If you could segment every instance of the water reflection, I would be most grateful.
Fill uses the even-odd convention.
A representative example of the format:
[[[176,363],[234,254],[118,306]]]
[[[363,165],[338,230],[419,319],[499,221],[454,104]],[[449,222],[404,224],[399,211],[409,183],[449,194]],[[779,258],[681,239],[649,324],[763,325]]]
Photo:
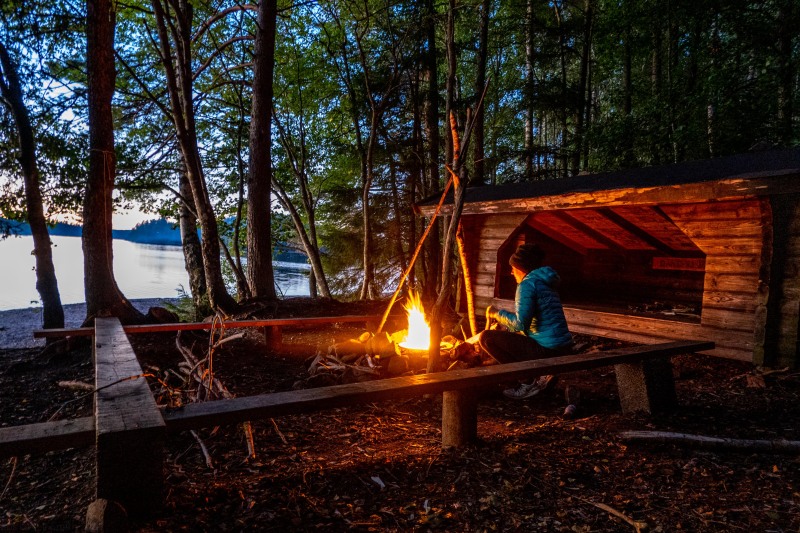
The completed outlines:
[[[178,297],[181,287],[189,288],[181,247],[146,245],[115,239],[113,244],[115,277],[121,290],[129,299]],[[0,241],[0,310],[23,308],[39,305],[39,296],[35,288],[35,276],[32,238],[28,236],[19,238],[13,237]],[[55,236],[50,238],[54,244],[53,256],[63,305],[85,301],[83,282],[83,257],[80,238]],[[308,279],[309,265],[280,262],[274,262],[274,272],[279,294],[290,296],[308,295]]]

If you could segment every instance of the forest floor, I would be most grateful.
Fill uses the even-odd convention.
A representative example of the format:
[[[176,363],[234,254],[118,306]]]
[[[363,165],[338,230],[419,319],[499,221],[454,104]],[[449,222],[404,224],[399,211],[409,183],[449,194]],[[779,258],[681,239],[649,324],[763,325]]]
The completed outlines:
[[[787,371],[759,373],[749,364],[699,355],[673,358],[679,407],[672,413],[648,417],[620,413],[613,368],[563,374],[553,389],[526,401],[506,400],[497,390],[487,395],[479,407],[479,444],[459,450],[441,449],[441,397],[407,399],[253,422],[256,457],[248,457],[246,440],[240,426],[199,431],[214,464],[209,468],[196,440],[188,432],[167,437],[165,507],[150,518],[131,517],[133,531],[441,530],[446,531],[559,531],[582,532],[635,531],[800,531],[800,462],[796,455],[698,450],[676,445],[647,445],[622,442],[620,430],[657,430],[736,438],[800,440],[800,374]],[[94,499],[94,450],[79,449],[0,459],[0,531],[67,531],[83,529],[87,505]],[[91,415],[91,395],[58,385],[63,381],[94,381],[88,343],[56,358],[44,359],[37,349],[0,349],[0,427]],[[361,328],[333,326],[310,330],[286,329],[283,338],[285,348],[276,354],[267,351],[257,330],[245,331],[244,337],[225,344],[214,354],[216,375],[237,397],[289,389],[306,375],[304,361],[322,347],[360,335]],[[132,336],[132,343],[145,369],[159,374],[181,362],[173,334]],[[577,419],[563,420],[565,386],[580,388],[582,397]],[[615,348],[619,343],[595,338],[581,339],[599,349]]]

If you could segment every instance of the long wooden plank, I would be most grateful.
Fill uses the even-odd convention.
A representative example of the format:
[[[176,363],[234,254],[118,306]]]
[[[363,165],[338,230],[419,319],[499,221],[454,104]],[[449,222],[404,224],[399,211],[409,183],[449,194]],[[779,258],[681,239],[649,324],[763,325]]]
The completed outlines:
[[[713,349],[715,343],[704,341],[678,341],[658,345],[642,346],[596,353],[565,356],[508,364],[350,384],[275,393],[208,402],[189,404],[179,409],[164,412],[164,417],[169,431],[180,431],[194,428],[229,424],[290,414],[296,414],[358,404],[495,385],[503,382],[549,374],[555,374],[627,363]]]
[[[225,328],[271,327],[293,326],[300,327],[311,327],[322,324],[363,322],[378,321],[380,317],[372,315],[347,315],[343,316],[323,317],[288,318],[252,320],[229,320],[224,323]],[[210,322],[196,322],[194,323],[177,323],[134,325],[122,326],[126,334],[152,333],[211,329],[214,325]],[[73,336],[93,336],[94,328],[65,328],[38,330],[34,330],[34,338],[47,338]]]
[[[117,500],[131,513],[151,513],[162,504],[161,490],[163,486],[163,444],[165,424],[136,356],[118,318],[95,318],[95,363],[95,418],[97,461],[96,481],[97,497]]]
[[[741,273],[750,275],[755,274],[757,275],[761,266],[761,258],[760,254],[753,254],[749,255],[738,255],[734,256],[724,255],[710,255],[706,257],[705,272],[722,273]]]
[[[95,422],[92,416],[75,419],[47,422],[0,428],[0,457],[14,456],[72,448],[93,446],[95,442]]]
[[[164,418],[168,430],[176,431],[209,425],[223,424],[375,401],[482,386],[520,378],[594,368],[686,353],[714,349],[714,343],[705,341],[679,341],[655,345],[641,346],[591,354],[572,355],[519,363],[416,376],[380,380],[372,382],[277,393],[201,404],[191,404],[179,410],[165,411]],[[42,452],[81,446],[89,446],[95,443],[95,420],[92,416],[79,419],[36,424],[0,429],[0,456]],[[124,442],[134,437],[136,424],[123,430]],[[147,445],[155,453],[154,442]],[[121,463],[128,464],[130,457]]]
[[[748,332],[753,333],[755,326],[755,312],[747,312],[725,309],[704,308],[702,312],[701,324],[716,327],[721,329]]]
[[[760,238],[762,234],[762,225],[760,220],[756,219],[744,219],[740,220],[709,221],[689,220],[672,220],[686,235],[693,239],[708,238],[739,238],[743,237]]]
[[[725,219],[729,220],[746,219],[759,219],[761,216],[761,209],[759,201],[756,198],[737,201],[713,202],[661,205],[660,209],[671,217],[696,220],[718,220]]]
[[[712,355],[748,361],[752,361],[754,345],[753,333],[724,330],[693,323],[678,322],[655,318],[626,315],[575,308],[564,306],[565,313],[571,332],[617,339],[630,342],[653,343],[679,339],[702,339],[715,342],[716,348],[710,352]],[[492,304],[499,307],[509,304],[513,306],[513,301],[493,299]]]

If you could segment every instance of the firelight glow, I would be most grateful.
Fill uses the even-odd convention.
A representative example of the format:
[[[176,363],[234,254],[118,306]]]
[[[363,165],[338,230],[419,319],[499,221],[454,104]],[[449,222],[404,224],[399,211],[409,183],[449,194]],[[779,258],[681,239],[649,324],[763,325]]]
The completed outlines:
[[[423,308],[420,297],[416,292],[410,291],[406,303],[402,306],[406,309],[408,316],[408,332],[404,341],[400,343],[401,347],[410,349],[423,350],[427,350],[430,339],[430,327],[426,321]]]

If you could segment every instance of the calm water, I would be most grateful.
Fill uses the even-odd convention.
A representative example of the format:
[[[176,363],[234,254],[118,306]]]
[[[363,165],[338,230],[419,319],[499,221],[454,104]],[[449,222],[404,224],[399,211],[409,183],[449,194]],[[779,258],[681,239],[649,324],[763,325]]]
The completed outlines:
[[[161,246],[145,245],[115,239],[113,243],[115,277],[122,292],[130,299],[153,298],[173,298],[179,296],[179,287],[188,288],[188,276],[186,272],[181,248],[177,246]],[[13,237],[0,241],[0,310],[16,309],[39,306],[39,296],[36,290],[32,237]],[[85,300],[83,281],[83,259],[80,238],[55,236],[50,238],[54,244],[53,253],[62,304],[80,303]],[[276,283],[280,292],[286,296],[308,295],[308,265],[275,262]]]

